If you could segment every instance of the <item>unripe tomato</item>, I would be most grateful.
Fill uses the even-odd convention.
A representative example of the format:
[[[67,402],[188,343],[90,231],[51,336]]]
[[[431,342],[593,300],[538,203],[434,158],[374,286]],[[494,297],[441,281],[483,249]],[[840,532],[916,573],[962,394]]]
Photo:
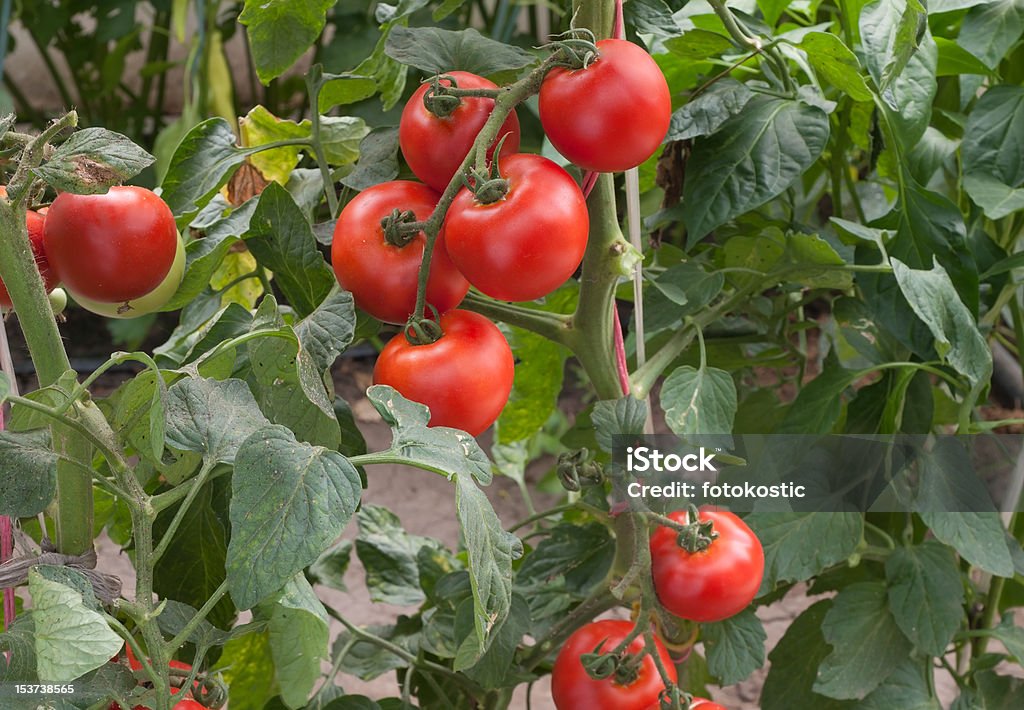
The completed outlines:
[[[86,298],[107,303],[123,303],[150,293],[164,280],[174,261],[178,235],[173,216],[168,206],[155,194],[147,189],[131,186],[114,187],[102,195],[78,195],[63,192],[54,200],[46,217],[44,243],[51,266],[70,291]]]
[[[621,620],[602,620],[587,624],[573,633],[559,652],[552,671],[551,686],[553,700],[557,710],[646,710],[657,702],[665,685],[652,657],[648,654],[643,657],[636,679],[627,685],[620,685],[613,676],[600,680],[592,679],[582,664],[580,656],[596,651],[610,652],[635,628],[633,622]],[[677,680],[676,670],[668,652],[659,640],[655,638],[656,650],[672,682]],[[645,647],[644,639],[641,635],[627,646],[626,653],[635,655],[643,652]]]
[[[426,238],[421,231],[405,246],[399,247],[386,241],[381,221],[395,210],[412,211],[418,221],[428,218],[438,203],[439,195],[426,185],[410,181],[391,181],[374,186],[358,194],[342,211],[335,227],[331,255],[333,268],[340,285],[353,294],[356,305],[381,321],[399,324],[405,323],[415,307],[418,274]],[[457,306],[468,292],[469,284],[449,259],[443,237],[439,236],[433,253],[426,293],[427,303],[443,313]]]
[[[399,142],[404,157],[410,168],[417,177],[439,192],[443,193],[471,148],[475,139],[494,107],[494,99],[479,97],[464,97],[455,111],[448,116],[439,117],[426,108],[423,99],[431,85],[427,82],[420,86],[405,105],[399,125]],[[515,153],[519,149],[520,127],[517,115],[513,110],[499,130],[498,140],[507,135],[501,151],[502,155]],[[492,89],[497,87],[493,82],[474,74],[462,71],[454,71],[446,73],[455,79],[458,89]],[[493,142],[487,154],[490,160],[494,146]],[[442,79],[441,84],[451,86],[451,81]]]
[[[704,623],[718,621],[734,616],[748,606],[757,594],[764,573],[764,553],[760,541],[749,527],[734,514],[705,507],[700,509],[700,520],[711,520],[717,536],[706,550],[690,554],[678,544],[679,532],[661,525],[651,535],[652,574],[655,590],[662,605],[673,614],[682,618]],[[684,511],[676,511],[667,517],[686,525],[689,515]]]
[[[539,115],[544,130],[552,144],[565,158],[584,169],[599,172],[618,172],[637,166],[651,156],[665,138],[671,118],[671,94],[660,68],[645,50],[627,40],[607,39],[596,42],[601,55],[586,68],[577,70],[556,68],[545,77],[539,95]]]
[[[589,218],[584,196],[573,178],[557,164],[538,155],[518,154],[499,160],[499,170],[509,184],[508,193],[502,200],[482,205],[466,187],[457,195],[446,216],[444,236],[449,257],[474,287],[493,298],[511,301],[526,301],[543,297],[563,284],[576,271],[585,251],[589,228]]]
[[[59,282],[56,274],[49,264],[43,241],[45,218],[41,215],[31,210],[26,213],[26,224],[31,248],[37,268],[44,282],[44,286],[47,292],[51,291]],[[8,292],[1,279],[0,281],[0,306],[10,309],[13,305]],[[6,196],[5,188],[2,196]]]
[[[404,334],[396,335],[381,351],[374,369],[373,383],[391,386],[408,399],[422,403],[430,408],[429,426],[443,426],[461,429],[475,436],[487,429],[497,418],[509,398],[514,374],[514,362],[510,347],[499,329],[484,316],[464,310],[453,310],[441,316],[439,323],[443,331],[441,338],[434,343],[414,346],[408,342]]]
[[[72,292],[72,298],[83,308],[95,314],[110,318],[125,319],[135,318],[158,311],[174,296],[183,278],[186,260],[184,243],[179,233],[175,257],[170,270],[160,284],[152,291],[140,297],[121,303],[110,303],[95,301]]]

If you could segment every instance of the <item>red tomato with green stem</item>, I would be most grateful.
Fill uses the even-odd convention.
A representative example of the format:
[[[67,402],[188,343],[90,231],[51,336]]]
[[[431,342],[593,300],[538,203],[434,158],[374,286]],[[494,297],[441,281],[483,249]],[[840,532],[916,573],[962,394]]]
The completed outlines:
[[[447,116],[439,116],[429,110],[424,103],[424,97],[432,87],[429,80],[417,89],[404,107],[399,127],[399,142],[404,158],[415,175],[428,185],[441,193],[445,190],[470,150],[478,134],[494,108],[494,100],[486,97],[462,97],[457,108]],[[501,156],[518,152],[520,140],[520,126],[516,112],[512,111],[499,130],[497,140],[488,148],[487,157],[491,158],[495,143],[505,137],[501,150]],[[484,78],[464,71],[453,71],[446,74],[454,79],[458,89],[497,89],[496,84]],[[440,84],[450,86],[452,81],[441,79]]]
[[[125,302],[151,292],[163,281],[173,264],[177,247],[178,233],[170,208],[152,191],[134,186],[114,186],[106,194],[80,195],[62,192],[52,203],[45,219],[44,244],[51,267],[70,290],[91,300],[109,303]]]
[[[660,526],[652,533],[650,543],[654,587],[660,602],[671,613],[682,618],[703,623],[723,620],[735,615],[747,607],[757,594],[764,573],[764,552],[760,541],[749,527],[739,518],[730,512],[704,507],[699,512],[700,521],[710,521],[717,536],[705,549],[690,553],[679,544],[679,532],[666,526]],[[675,511],[667,517],[685,526],[690,518],[686,511]]]
[[[391,386],[408,399],[425,404],[430,410],[429,426],[443,426],[461,429],[475,436],[487,429],[497,418],[509,398],[514,374],[514,360],[510,347],[500,330],[484,316],[464,310],[453,310],[441,316],[439,324],[444,334],[434,343],[413,346],[403,334],[396,335],[382,350],[374,367],[373,383]]]
[[[527,301],[546,296],[570,278],[580,264],[586,247],[589,228],[589,217],[584,196],[573,178],[557,164],[538,155],[518,154],[498,160],[498,172],[509,184],[505,197],[489,204],[482,204],[467,187],[457,195],[447,214],[443,231],[448,253],[456,266],[475,288],[494,298],[509,301]]]
[[[427,237],[420,231],[403,247],[388,242],[382,221],[396,210],[411,211],[416,220],[426,220],[437,205],[439,195],[428,186],[410,181],[391,181],[374,186],[363,191],[347,204],[341,213],[335,227],[331,255],[333,269],[341,286],[352,293],[357,306],[383,322],[404,324],[415,308],[419,269]],[[449,258],[443,236],[439,235],[433,252],[426,292],[426,301],[441,313],[456,307],[468,292],[469,284]]]
[[[608,653],[628,636],[634,627],[633,622],[621,620],[601,620],[583,626],[571,635],[558,654],[552,672],[551,686],[554,703],[558,710],[645,710],[658,702],[660,694],[666,687],[651,655],[643,655],[633,678],[628,683],[621,683],[614,674],[601,680],[592,678],[584,667],[580,657],[598,650]],[[672,682],[676,682],[677,674],[668,652],[661,642],[655,638],[656,651]],[[624,652],[635,656],[644,652],[645,644],[643,637],[639,636],[628,644]]]
[[[544,130],[552,144],[565,158],[584,169],[599,172],[618,172],[638,166],[656,151],[665,137],[671,120],[671,94],[661,69],[645,50],[627,40],[605,39],[596,43],[601,55],[584,69],[555,68],[545,77],[539,95],[539,115]]]
[[[724,706],[706,699],[698,697],[693,697],[688,710],[727,710]],[[660,701],[651,705],[647,710],[663,710]]]
[[[44,282],[45,291],[50,292],[59,282],[55,272],[50,267],[43,241],[45,218],[36,212],[30,210],[26,214],[26,224],[31,248],[37,268]],[[13,306],[9,293],[0,279],[0,305],[8,309]]]

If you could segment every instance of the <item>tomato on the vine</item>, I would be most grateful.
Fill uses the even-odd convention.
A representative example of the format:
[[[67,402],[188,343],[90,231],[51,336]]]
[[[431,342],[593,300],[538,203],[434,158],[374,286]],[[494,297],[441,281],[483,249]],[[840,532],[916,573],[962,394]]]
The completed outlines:
[[[159,310],[173,297],[181,283],[184,273],[186,260],[184,242],[179,234],[174,260],[170,270],[160,284],[152,291],[142,296],[119,303],[109,303],[92,300],[71,291],[72,296],[76,303],[86,310],[108,318],[125,319],[137,318]]]
[[[764,573],[764,552],[760,541],[749,527],[733,513],[704,507],[699,512],[700,521],[711,521],[717,536],[705,550],[690,553],[679,545],[679,532],[666,526],[660,526],[651,535],[650,546],[652,561],[651,569],[655,590],[662,605],[675,616],[699,622],[715,622],[734,616],[748,606],[757,594]],[[684,525],[689,522],[687,511],[675,511],[667,517]]]
[[[160,285],[172,267],[177,246],[178,232],[170,209],[153,191],[133,186],[114,186],[106,194],[86,195],[62,193],[54,200],[46,216],[44,234],[45,250],[51,266],[70,291],[93,300],[109,303],[122,303],[145,295]]]
[[[539,95],[539,112],[542,126],[553,146],[568,160],[585,169],[598,172],[617,172],[635,167],[651,156],[665,138],[671,119],[671,95],[665,78],[657,64],[645,50],[627,40],[605,39],[596,43],[601,55],[585,68],[576,70],[556,68],[545,77]]]
[[[32,252],[38,270],[43,280],[46,291],[51,291],[59,282],[55,271],[50,267],[43,241],[45,218],[36,212],[30,210],[26,214],[26,224]],[[0,279],[0,306],[11,308],[13,304],[6,288]]]
[[[424,97],[431,88],[431,82],[425,82],[413,94],[404,108],[399,126],[399,142],[404,158],[415,175],[428,185],[441,192],[447,187],[474,143],[476,137],[494,108],[494,100],[486,97],[462,97],[457,108],[447,116],[441,117],[430,111],[424,104]],[[499,130],[497,140],[506,137],[501,149],[501,155],[516,153],[519,149],[520,127],[516,112],[512,111]],[[459,89],[496,89],[496,84],[482,77],[465,71],[451,71],[446,74],[454,79]],[[493,142],[486,153],[489,160],[495,147]],[[441,79],[440,84],[451,87],[451,80]]]
[[[430,409],[430,426],[455,427],[476,436],[492,425],[509,399],[514,373],[514,360],[510,347],[500,330],[484,316],[464,310],[453,310],[441,316],[439,324],[444,334],[434,343],[413,346],[403,334],[396,335],[382,350],[374,367],[373,383],[391,386],[408,399],[424,404]]]
[[[508,191],[503,199],[483,205],[467,187],[457,195],[447,214],[444,227],[444,236],[449,256],[473,286],[493,298],[511,301],[526,301],[543,297],[563,284],[578,267],[585,251],[589,227],[589,217],[584,196],[573,178],[557,164],[539,155],[517,154],[499,160],[499,172],[508,182]]]
[[[590,676],[582,664],[581,656],[598,651],[609,652],[625,639],[634,627],[633,622],[621,620],[601,620],[583,626],[571,635],[558,654],[552,671],[551,688],[554,702],[557,710],[645,710],[657,702],[665,684],[651,655],[644,655],[630,683],[621,685],[613,675],[598,681]],[[674,683],[677,679],[676,670],[665,647],[655,638],[656,650],[669,677]],[[639,636],[628,644],[625,653],[632,655],[644,653],[645,646],[643,636]]]
[[[724,706],[704,698],[697,697],[693,697],[688,710],[727,710]],[[662,710],[662,705],[660,699],[645,710]]]
[[[352,293],[357,305],[375,318],[385,322],[400,324],[405,322],[415,308],[418,275],[426,238],[420,231],[405,246],[397,246],[387,241],[382,221],[396,210],[411,211],[418,221],[428,218],[438,203],[439,195],[428,186],[410,181],[391,181],[368,188],[360,193],[343,208],[335,227],[331,255],[333,269],[341,286]],[[426,293],[426,302],[443,313],[457,306],[468,292],[469,284],[448,257],[443,236],[439,235],[433,252]]]

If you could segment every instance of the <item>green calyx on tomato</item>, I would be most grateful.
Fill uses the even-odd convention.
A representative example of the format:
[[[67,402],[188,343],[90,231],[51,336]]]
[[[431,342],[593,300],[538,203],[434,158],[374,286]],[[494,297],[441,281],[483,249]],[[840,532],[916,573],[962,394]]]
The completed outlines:
[[[399,145],[406,162],[417,177],[438,192],[443,192],[455,175],[494,108],[494,98],[474,96],[452,97],[439,93],[436,87],[452,86],[453,82],[461,89],[497,89],[497,85],[484,78],[464,71],[452,71],[420,86],[405,105],[399,125]],[[520,127],[517,115],[512,111],[499,130],[497,139],[506,138],[500,149],[500,155],[509,155],[518,151],[520,140]],[[424,101],[430,91],[434,94],[434,108],[440,108],[439,101],[456,107],[444,117],[434,113]],[[487,158],[492,158],[496,143],[488,147]],[[457,105],[450,100],[457,99]]]
[[[177,291],[183,278],[186,259],[184,242],[179,233],[177,240],[177,247],[171,268],[161,283],[150,292],[137,298],[120,303],[110,303],[95,301],[71,291],[74,301],[85,310],[108,318],[125,319],[137,318],[158,311],[171,300]]]
[[[430,409],[429,427],[443,426],[461,429],[476,437],[494,423],[510,396],[514,372],[514,358],[505,337],[493,323],[482,315],[462,310],[452,310],[441,315],[438,322],[442,333],[438,339],[427,344],[412,345],[403,333],[393,337],[379,354],[373,373],[373,383],[391,386],[408,399],[424,404]]]
[[[105,194],[81,195],[60,193],[50,207],[45,219],[44,238],[45,250],[51,266],[70,292],[92,300],[107,303],[123,303],[146,295],[159,286],[171,269],[177,248],[178,232],[170,209],[153,191],[133,186],[114,186]]]
[[[754,533],[740,518],[730,512],[704,507],[699,510],[700,524],[711,523],[717,536],[707,545],[698,544],[693,553],[680,545],[680,532],[673,527],[660,526],[651,534],[650,545],[652,564],[651,571],[655,590],[662,607],[680,618],[703,623],[718,621],[734,616],[750,604],[759,590],[764,570],[764,554],[762,545]],[[689,525],[689,514],[685,511],[674,511],[668,518],[685,526]]]
[[[608,39],[597,42],[599,56],[581,69],[556,67],[544,78],[539,95],[539,115],[545,133],[558,152],[574,164],[593,172],[619,172],[638,166],[657,150],[666,135],[671,118],[671,94],[661,69],[645,50],[627,40]]]
[[[578,710],[582,708],[613,708],[617,710],[646,710],[656,703],[666,686],[650,653],[657,653],[672,684],[677,680],[675,667],[663,645],[655,637],[655,649],[646,649],[643,636],[634,637],[623,651],[623,658],[635,659],[628,661],[632,677],[626,682],[620,682],[616,676],[608,676],[602,679],[592,678],[584,664],[584,657],[603,651],[608,654],[629,636],[634,626],[632,622],[621,620],[602,620],[587,624],[576,631],[569,637],[558,654],[552,672],[551,686],[554,703],[558,710]]]
[[[398,180],[379,184],[361,192],[344,207],[336,224],[331,251],[332,266],[339,284],[353,294],[356,305],[377,319],[387,323],[405,324],[415,308],[419,271],[427,236],[421,231],[416,231],[402,247],[390,242],[383,223],[389,217],[393,221],[408,225],[408,215],[419,221],[427,219],[436,207],[440,195],[422,183]],[[469,283],[449,258],[443,236],[439,235],[435,244],[426,289],[426,301],[442,314],[456,307],[468,293]]]
[[[491,204],[483,204],[466,188],[457,194],[446,216],[443,233],[448,255],[462,274],[483,293],[497,299],[511,301],[529,301],[548,295],[571,277],[582,260],[589,232],[589,216],[584,196],[573,178],[557,164],[541,156],[528,154],[518,154],[501,158],[501,176],[509,182],[505,198]]]

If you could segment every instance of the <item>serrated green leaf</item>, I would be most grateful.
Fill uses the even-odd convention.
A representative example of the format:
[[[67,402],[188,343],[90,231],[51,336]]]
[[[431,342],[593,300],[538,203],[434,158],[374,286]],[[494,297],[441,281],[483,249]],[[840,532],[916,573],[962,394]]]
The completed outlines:
[[[888,609],[886,588],[883,582],[860,582],[842,589],[834,601],[822,624],[822,635],[833,650],[820,666],[813,691],[838,699],[861,699],[885,681],[908,655],[912,646],[900,630]]]
[[[406,532],[397,516],[385,508],[377,506],[363,506],[357,514],[359,533],[355,542],[355,549],[366,572],[366,583],[372,601],[411,606],[421,604],[426,599],[420,584],[418,557],[424,547],[440,549],[442,545],[436,540]]]
[[[928,655],[939,656],[944,654],[948,645],[964,619],[963,608],[964,593],[956,560],[949,547],[927,540],[923,545],[898,548],[886,562],[889,607],[898,626],[920,651]]]
[[[17,433],[0,431],[0,514],[14,518],[31,517],[43,511],[53,499],[56,493],[56,481],[57,454],[51,449],[49,431]]]
[[[183,450],[199,452],[209,460],[232,464],[238,449],[250,435],[270,424],[260,411],[249,387],[241,380],[220,381],[191,377],[179,381],[168,390],[166,406],[167,416],[166,440],[169,446]],[[222,424],[229,421],[232,426],[226,427]]]
[[[872,94],[861,73],[860,63],[851,49],[836,35],[824,32],[809,32],[798,45],[807,53],[808,60],[821,77],[834,86],[847,94],[856,101],[871,101]]]
[[[270,647],[282,700],[290,708],[303,708],[321,673],[321,661],[328,659],[328,643],[329,637],[327,612],[304,577],[300,574],[288,582],[281,594],[271,602],[259,605],[260,612],[269,618],[268,626]]]
[[[184,630],[185,626],[193,620],[198,613],[194,607],[171,599],[167,599],[162,601],[163,609],[157,618],[161,631],[172,638]],[[217,628],[205,618],[200,620],[198,624],[188,636],[186,641],[200,647],[207,647],[224,644],[229,640],[229,634]]]
[[[934,672],[930,665],[917,658],[910,658],[903,661],[882,684],[857,705],[857,710],[889,710],[896,708],[903,710],[941,710],[942,706],[934,695],[933,686],[934,682],[925,676]]]
[[[301,443],[284,427],[272,425],[255,432],[238,447],[233,477],[230,513],[232,534],[227,551],[228,586],[232,597],[240,609],[249,609],[281,588],[296,574],[314,561],[339,535],[358,505],[361,493],[360,479],[352,464],[337,452]]]
[[[778,581],[803,581],[846,559],[855,552],[862,539],[864,522],[862,514],[851,512],[829,512],[825,513],[755,513],[744,518],[762,543],[765,555],[765,572],[761,592],[770,591]]]
[[[725,78],[713,84],[696,98],[687,103],[673,113],[665,142],[691,139],[712,134],[716,131],[729,119],[740,112],[755,94],[745,85],[731,78]]]
[[[388,36],[384,51],[388,56],[402,64],[415,67],[429,74],[436,74],[456,70],[466,71],[486,77],[503,72],[520,69],[537,61],[537,57],[521,48],[499,42],[483,36],[473,28],[455,31],[431,27],[414,27],[394,26]]]
[[[732,685],[745,679],[755,670],[763,666],[765,661],[765,644],[767,636],[763,625],[751,609],[747,609],[735,616],[719,622],[701,625],[701,635],[706,649],[708,669],[724,685]]]
[[[276,117],[261,105],[257,105],[238,121],[242,145],[249,147],[256,147],[279,141],[295,139],[308,139],[311,135],[311,123],[308,119],[301,123]],[[280,147],[255,153],[248,158],[265,178],[283,184],[298,163],[301,147],[294,145]]]
[[[197,125],[185,135],[175,151],[163,180],[161,196],[171,209],[176,219],[179,229],[184,229],[199,212],[228,181],[245,160],[246,152],[237,147],[235,135],[229,123],[221,118],[211,118]]]
[[[344,291],[340,291],[328,297],[310,314],[296,325],[294,330],[299,342],[319,371],[324,372],[330,368],[338,357],[351,344],[354,337],[356,317],[352,295]]]
[[[683,438],[702,435],[726,435],[722,440],[731,444],[732,427],[737,408],[737,397],[735,385],[730,374],[717,368],[705,367],[698,369],[688,366],[682,366],[673,371],[666,379],[661,389],[660,400],[665,411],[666,423],[675,434]]]
[[[69,139],[57,147],[50,159],[34,170],[36,174],[57,190],[79,194],[92,194],[105,193],[111,186],[120,184],[132,178],[155,161],[154,157],[123,135],[101,128],[87,128],[73,134]]]
[[[399,170],[397,157],[399,145],[397,128],[387,127],[376,129],[364,137],[359,148],[359,159],[354,170],[341,179],[341,183],[354,190],[360,191],[397,177]]]
[[[607,452],[611,453],[617,437],[623,437],[643,435],[647,416],[647,407],[644,402],[631,396],[611,400],[602,400],[595,403],[591,420],[596,430],[595,434],[598,444]]]
[[[719,55],[733,48],[733,43],[729,38],[717,32],[699,28],[695,28],[687,31],[680,36],[666,40],[664,45],[671,53],[690,60],[701,60]]]
[[[247,0],[237,21],[246,26],[254,63],[260,80],[264,85],[287,71],[316,40],[325,27],[327,12],[338,0]]]
[[[351,553],[354,546],[351,540],[342,540],[336,545],[323,552],[307,571],[307,576],[312,583],[321,585],[341,591],[348,591],[344,579],[344,575],[348,568],[351,558]]]

